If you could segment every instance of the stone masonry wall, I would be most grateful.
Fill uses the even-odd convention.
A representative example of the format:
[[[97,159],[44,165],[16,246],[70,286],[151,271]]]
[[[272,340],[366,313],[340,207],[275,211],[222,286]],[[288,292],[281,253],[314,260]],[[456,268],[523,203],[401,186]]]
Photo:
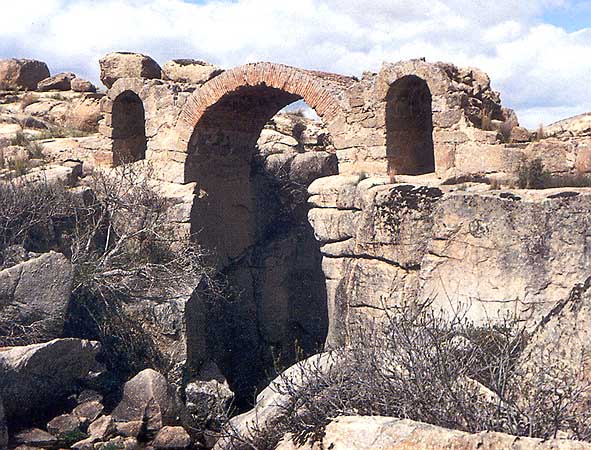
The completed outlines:
[[[271,92],[277,90],[306,100],[325,121],[338,156],[341,173],[363,173],[384,176],[388,171],[387,152],[393,144],[387,142],[388,128],[398,126],[387,121],[388,95],[391,87],[404,77],[413,76],[425,81],[432,97],[432,114],[435,172],[441,179],[473,173],[485,173],[512,170],[521,155],[518,151],[515,156],[502,142],[498,130],[506,122],[514,126],[519,124],[513,112],[501,107],[499,94],[491,89],[489,77],[477,69],[461,69],[449,64],[412,60],[395,63],[385,63],[378,74],[365,73],[361,80],[339,75],[308,71],[270,63],[249,64],[225,72],[200,85],[139,78],[123,78],[115,81],[102,105],[102,111],[106,115],[100,130],[106,137],[112,137],[112,106],[117,97],[126,90],[136,93],[144,104],[146,118],[147,158],[163,168],[159,177],[167,181],[184,183],[183,170],[190,139],[196,124],[210,108],[229,94],[240,97],[240,88],[250,86],[264,86],[260,102],[267,102],[265,95],[276,95]],[[104,163],[109,164],[108,155],[97,155]]]

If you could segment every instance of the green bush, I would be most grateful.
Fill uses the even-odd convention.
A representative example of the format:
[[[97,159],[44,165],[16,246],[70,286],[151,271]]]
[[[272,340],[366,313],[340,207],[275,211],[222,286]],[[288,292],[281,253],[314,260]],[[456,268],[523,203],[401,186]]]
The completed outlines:
[[[545,170],[542,160],[538,158],[522,163],[519,168],[518,173],[518,187],[522,189],[541,189],[546,187],[550,179],[550,175],[549,172]]]

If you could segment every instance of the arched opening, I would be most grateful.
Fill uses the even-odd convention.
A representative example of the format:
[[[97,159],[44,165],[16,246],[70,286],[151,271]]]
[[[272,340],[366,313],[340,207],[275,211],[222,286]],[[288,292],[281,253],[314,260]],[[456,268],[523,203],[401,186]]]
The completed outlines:
[[[425,80],[410,74],[399,79],[390,86],[386,99],[386,114],[388,173],[392,175],[400,174],[409,175],[419,175],[435,171],[434,147],[433,141],[432,104],[431,92]]]
[[[145,159],[146,154],[147,142],[145,128],[145,113],[143,103],[137,94],[128,90],[120,94],[114,101],[112,111],[112,127],[113,133],[112,137],[113,165],[116,166]]]
[[[186,182],[196,182],[196,195],[191,217],[191,230],[198,242],[215,253],[215,263],[230,285],[234,302],[214,303],[199,320],[188,320],[188,327],[199,327],[188,333],[195,335],[205,334],[201,345],[188,348],[190,365],[195,369],[203,360],[214,359],[235,392],[239,408],[253,403],[255,393],[267,382],[277,364],[286,366],[294,362],[298,356],[313,354],[321,349],[325,341],[328,324],[325,281],[321,266],[320,249],[307,218],[307,187],[313,179],[337,173],[336,155],[326,151],[328,139],[322,130],[311,132],[312,125],[298,112],[276,117],[278,111],[302,98],[291,93],[264,85],[241,87],[228,93],[207,109],[197,124],[189,144],[185,173]]]

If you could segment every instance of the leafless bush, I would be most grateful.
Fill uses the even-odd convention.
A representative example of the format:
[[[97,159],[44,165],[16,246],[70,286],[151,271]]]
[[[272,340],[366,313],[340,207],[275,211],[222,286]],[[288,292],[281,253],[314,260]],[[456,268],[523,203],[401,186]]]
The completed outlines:
[[[212,270],[203,260],[204,255],[200,248],[171,225],[170,216],[173,204],[156,191],[151,181],[150,169],[127,164],[111,172],[97,172],[88,183],[88,187],[75,193],[60,184],[43,182],[28,183],[16,182],[0,183],[0,267],[9,247],[19,245],[30,251],[44,252],[52,249],[62,252],[70,258],[74,268],[74,282],[67,334],[100,340],[112,366],[132,370],[149,366],[160,368],[160,358],[141,324],[134,318],[124,314],[124,303],[145,300],[161,301],[188,298],[201,279],[212,275]],[[212,279],[210,286],[219,285]]]
[[[338,369],[326,371],[318,367],[303,365],[299,383],[285,378],[281,389],[291,397],[279,420],[255,425],[249,434],[252,438],[230,432],[237,449],[273,448],[287,432],[298,442],[321,439],[325,427],[331,419],[343,415],[378,415],[412,419],[452,429],[474,432],[488,430],[533,437],[554,437],[561,434],[580,439],[589,439],[591,427],[588,417],[589,384],[580,378],[580,367],[567,368],[556,364],[556,355],[552,355],[553,360],[536,362],[524,368],[518,362],[527,337],[523,329],[511,322],[476,327],[459,314],[450,318],[424,305],[420,307],[405,306],[392,312],[385,327],[377,327],[373,332],[361,331],[352,336],[350,347],[338,351]]]
[[[151,180],[150,169],[132,165],[124,165],[111,172],[96,172],[89,183],[94,198],[87,204],[82,225],[78,226],[72,244],[72,261],[78,269],[77,285],[74,290],[84,288],[103,298],[109,297],[171,299],[186,296],[186,292],[179,292],[179,287],[195,287],[203,276],[210,274],[202,259],[204,255],[200,248],[171,224],[170,214],[173,204],[155,190]]]
[[[108,366],[130,373],[149,366],[164,369],[162,362],[168,358],[156,352],[156,347],[147,334],[144,326],[124,312],[126,303],[148,300],[158,302],[163,300],[188,299],[194,289],[204,277],[210,279],[210,285],[217,286],[212,270],[204,260],[205,254],[188,236],[179,232],[171,221],[172,202],[159,194],[154,187],[149,166],[132,164],[120,166],[111,172],[96,172],[88,183],[91,193],[83,209],[78,210],[77,226],[71,240],[71,259],[75,269],[73,296],[78,318],[85,318],[93,324],[93,338],[101,340],[110,359]],[[84,326],[83,319],[78,329]]]
[[[519,188],[536,189],[541,189],[567,187],[587,187],[591,186],[591,175],[578,172],[571,174],[553,174],[546,170],[541,159],[537,158],[523,163],[519,168],[517,174],[518,181],[517,182]]]
[[[47,251],[51,249],[59,250],[61,232],[69,218],[73,216],[77,202],[76,196],[67,191],[63,185],[58,183],[48,183],[42,180],[36,183],[29,183],[14,181],[0,182],[0,268],[3,263],[4,250],[15,245],[22,246],[31,251]]]
[[[544,124],[542,123],[541,122],[538,126],[537,130],[534,132],[534,136],[533,136],[535,141],[539,141],[545,138],[546,138],[546,134]]]

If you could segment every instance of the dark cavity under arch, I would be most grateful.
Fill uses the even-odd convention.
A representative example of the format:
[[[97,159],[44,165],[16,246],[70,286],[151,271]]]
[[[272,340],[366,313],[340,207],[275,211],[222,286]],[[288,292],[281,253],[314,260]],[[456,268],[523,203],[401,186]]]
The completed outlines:
[[[207,109],[198,122],[189,143],[185,174],[186,182],[196,182],[197,197],[194,203],[191,218],[192,233],[197,241],[214,252],[216,266],[226,277],[234,298],[232,303],[211,301],[205,311],[188,318],[188,327],[195,327],[188,335],[200,336],[195,343],[189,342],[189,358],[194,369],[208,360],[215,360],[237,395],[237,405],[245,407],[253,402],[255,394],[273,374],[276,363],[286,366],[294,362],[298,356],[313,354],[321,349],[326,338],[328,323],[325,280],[321,267],[321,257],[319,245],[307,220],[306,186],[299,186],[303,191],[293,197],[295,186],[268,173],[257,150],[257,141],[265,124],[281,109],[302,98],[298,95],[263,85],[241,87],[228,93]],[[192,302],[204,303],[204,296],[199,294]]]

